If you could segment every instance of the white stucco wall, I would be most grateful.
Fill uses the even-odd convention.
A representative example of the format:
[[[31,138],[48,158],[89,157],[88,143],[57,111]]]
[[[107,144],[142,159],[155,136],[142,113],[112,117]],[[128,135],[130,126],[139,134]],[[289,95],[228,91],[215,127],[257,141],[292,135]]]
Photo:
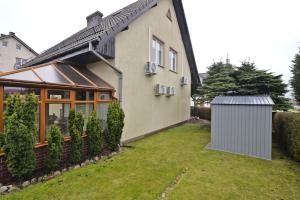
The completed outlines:
[[[21,50],[17,50],[16,48],[16,44],[20,44],[18,41],[11,37],[3,39],[0,40],[0,72],[4,72],[14,70],[14,66],[16,62],[16,58],[28,59],[29,58],[35,57],[35,55],[25,47],[22,44],[21,46]],[[8,42],[8,46],[6,47],[2,46],[2,41],[6,41]]]
[[[123,73],[123,101],[122,106],[125,112],[125,126],[122,141],[137,137],[189,119],[190,115],[190,109],[191,75],[182,40],[173,5],[171,0],[161,0],[157,6],[149,10],[130,25],[128,30],[118,34],[116,38],[116,49],[114,63]],[[164,67],[159,67],[157,75],[151,76],[145,76],[145,66],[149,59],[149,39],[154,35],[164,42]],[[103,63],[100,62],[89,65],[89,69],[98,75],[118,89],[118,78],[116,74]],[[176,95],[171,97],[161,96],[155,96],[154,91],[154,86],[157,82],[169,86],[175,86],[176,90]],[[177,73],[170,71],[169,58],[169,51],[170,47],[178,52]],[[183,75],[188,77],[190,83],[185,86],[180,86],[180,79]],[[165,16],[170,8],[173,21],[172,22]]]

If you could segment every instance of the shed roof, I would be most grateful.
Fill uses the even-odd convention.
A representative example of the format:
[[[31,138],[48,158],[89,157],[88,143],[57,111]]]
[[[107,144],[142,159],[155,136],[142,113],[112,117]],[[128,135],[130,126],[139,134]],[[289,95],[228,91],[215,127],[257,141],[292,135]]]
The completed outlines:
[[[274,105],[274,103],[270,96],[216,96],[211,103],[213,105]]]

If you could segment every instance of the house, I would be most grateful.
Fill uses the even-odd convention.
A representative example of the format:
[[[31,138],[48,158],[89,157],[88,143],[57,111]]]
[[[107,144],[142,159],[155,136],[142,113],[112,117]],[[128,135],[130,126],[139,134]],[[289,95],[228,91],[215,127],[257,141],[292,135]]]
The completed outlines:
[[[8,88],[9,84],[26,83],[31,86],[30,90],[25,88],[23,92],[35,90],[35,87],[41,88],[36,92],[43,98],[40,111],[40,143],[45,142],[45,133],[48,125],[55,121],[67,135],[66,115],[71,107],[84,112],[86,120],[91,111],[97,111],[99,117],[105,122],[109,102],[114,98],[119,100],[125,113],[125,124],[122,141],[126,142],[140,138],[157,131],[190,120],[190,100],[191,94],[196,88],[199,82],[198,73],[188,29],[181,0],[139,0],[105,17],[98,11],[87,17],[87,25],[83,29],[56,45],[43,52],[34,59],[24,64],[26,68],[0,76],[0,82],[4,88],[4,96],[17,88]],[[82,83],[77,77],[83,77]],[[55,120],[58,116],[62,120]]]
[[[14,32],[9,32],[9,35],[1,34],[0,39],[0,72],[4,72],[9,71],[20,68],[27,60],[35,57],[38,55],[35,51],[19,38],[18,38]]]
[[[199,73],[199,77],[201,85],[203,84],[204,79],[206,79],[208,75],[207,73]]]

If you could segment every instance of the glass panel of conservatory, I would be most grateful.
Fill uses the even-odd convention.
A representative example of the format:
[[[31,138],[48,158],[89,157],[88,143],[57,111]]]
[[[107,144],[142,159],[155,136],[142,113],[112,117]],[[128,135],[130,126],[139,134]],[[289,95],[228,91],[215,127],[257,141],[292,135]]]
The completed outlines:
[[[111,100],[112,98],[111,92],[100,92],[98,95],[98,100]]]
[[[48,132],[49,131],[51,126],[53,125],[57,125],[60,129],[63,134],[63,135],[67,136],[69,135],[68,126],[68,119],[70,108],[70,104],[64,103],[57,103],[53,104],[46,104],[46,132]]]
[[[97,116],[100,120],[101,124],[104,130],[105,129],[107,128],[107,114],[109,103],[97,103],[97,107],[96,112],[97,112]]]
[[[86,127],[88,119],[92,113],[93,111],[93,104],[91,103],[80,103],[79,105],[79,103],[75,105],[75,109],[77,112],[81,112],[83,114],[84,120],[84,131],[86,131]]]
[[[26,81],[30,81],[41,82],[41,80],[30,70],[25,70],[27,71],[16,72],[16,73],[0,76],[0,78],[7,79],[21,80]]]
[[[35,121],[36,129],[36,133],[35,140],[36,138],[36,143],[39,143],[40,141],[40,105],[39,103],[36,115],[36,123]],[[3,107],[5,113],[6,105],[6,104],[2,105],[5,106]],[[6,125],[6,119],[3,124],[4,124],[4,129]]]
[[[62,72],[70,79],[76,84],[80,85],[93,86],[90,82],[76,71],[71,67],[69,65],[63,64],[56,64],[55,66]]]
[[[63,84],[71,84],[67,79],[56,70],[53,66],[49,65],[49,66],[42,67],[34,69],[37,74],[46,82],[50,83]]]
[[[7,97],[12,94],[16,94],[20,95],[21,99],[25,99],[26,95],[33,93],[36,95],[37,95],[38,99],[40,99],[40,89],[38,88],[32,88],[20,87],[16,87],[4,86],[4,99],[5,101]]]
[[[93,101],[94,99],[94,92],[92,91],[86,91],[82,90],[84,91],[76,91],[76,100],[83,101]]]
[[[47,98],[50,99],[70,99],[70,91],[66,90],[48,90]]]

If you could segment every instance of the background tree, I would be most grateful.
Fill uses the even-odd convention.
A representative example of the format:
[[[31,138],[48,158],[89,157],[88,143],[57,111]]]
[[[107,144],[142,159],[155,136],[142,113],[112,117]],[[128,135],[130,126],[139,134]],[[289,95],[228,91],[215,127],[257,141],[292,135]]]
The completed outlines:
[[[300,50],[299,48],[299,53],[295,55],[295,57],[293,61],[292,60],[293,64],[291,67],[292,78],[291,79],[291,84],[293,91],[294,96],[297,102],[300,103]]]
[[[244,96],[247,95],[270,95],[273,100],[275,104],[274,109],[277,110],[287,110],[291,108],[288,99],[284,97],[284,96],[287,91],[287,84],[284,83],[282,79],[282,75],[275,75],[265,70],[259,70],[256,68],[254,63],[246,62],[242,62],[241,66],[237,68],[233,75],[236,80],[237,87],[238,89],[236,93],[238,95]]]
[[[234,69],[232,65],[228,63],[219,62],[217,63],[213,63],[213,65],[212,66],[208,68],[208,75],[206,79],[204,79],[203,84],[199,89],[199,95],[201,96],[200,100],[204,102],[210,102],[215,96],[224,95],[234,94],[237,89],[237,86],[235,82],[235,79],[231,76],[234,71]]]
[[[243,96],[248,95],[270,95],[273,100],[275,104],[274,109],[279,110],[287,110],[291,108],[287,98],[283,97],[287,91],[287,86],[282,79],[282,75],[275,75],[265,70],[259,70],[256,68],[254,63],[246,62],[242,62],[241,67],[233,67],[232,64],[219,62],[220,63],[215,63],[210,67],[208,69],[208,76],[203,82],[203,86],[198,89],[200,90],[199,94],[205,102],[210,102],[215,96],[222,95],[239,95]]]
[[[56,126],[56,125],[52,125],[54,126],[51,126],[50,130],[47,134],[48,148],[47,163],[47,167],[49,171],[52,171],[56,169],[60,166],[60,164],[63,154],[63,149],[64,139],[59,127]]]
[[[99,154],[101,152],[102,148],[103,135],[103,131],[101,127],[100,121],[97,117],[96,111],[95,113],[94,111],[90,117],[89,117],[87,125],[88,144],[89,149],[89,153],[91,156],[95,156]]]
[[[122,109],[117,101],[113,101],[113,102],[109,104],[107,116],[107,122],[108,128],[107,141],[109,146],[111,150],[116,151],[120,148],[119,147],[123,130],[124,124],[124,117],[125,117],[124,113]]]

